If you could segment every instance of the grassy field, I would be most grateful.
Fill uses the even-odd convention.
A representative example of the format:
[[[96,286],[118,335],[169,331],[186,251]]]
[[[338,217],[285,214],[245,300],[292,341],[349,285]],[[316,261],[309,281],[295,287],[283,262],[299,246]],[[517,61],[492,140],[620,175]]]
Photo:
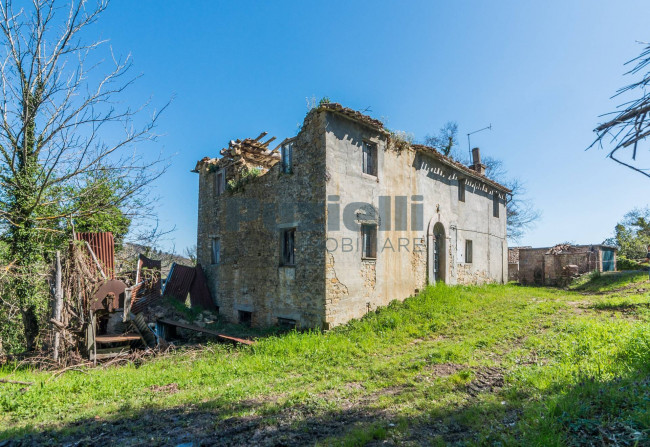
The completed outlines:
[[[129,445],[341,445],[650,445],[650,297],[647,273],[631,272],[586,277],[567,290],[495,285],[476,287],[432,287],[402,303],[395,303],[327,333],[292,333],[263,338],[254,347],[234,349],[221,345],[209,345],[200,350],[187,350],[126,366],[69,371],[57,376],[6,366],[0,369],[0,377],[35,382],[32,386],[0,384],[0,445],[53,444],[91,445],[98,444]]]

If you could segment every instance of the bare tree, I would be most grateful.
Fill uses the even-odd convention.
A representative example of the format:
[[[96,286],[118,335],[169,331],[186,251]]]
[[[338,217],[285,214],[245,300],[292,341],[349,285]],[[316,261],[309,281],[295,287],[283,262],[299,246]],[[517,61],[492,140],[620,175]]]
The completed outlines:
[[[43,295],[43,262],[47,260],[47,242],[54,235],[66,233],[66,221],[83,213],[91,214],[111,206],[137,203],[134,197],[162,172],[158,159],[141,158],[135,151],[136,144],[155,138],[153,132],[159,113],[155,111],[145,119],[141,113],[149,104],[133,109],[121,104],[121,95],[139,76],[130,76],[131,58],[116,58],[105,41],[87,40],[93,25],[107,8],[108,0],[33,0],[23,8],[15,8],[12,0],[0,0],[0,75],[1,79],[0,106],[0,231],[8,249],[6,262],[12,266],[10,293],[3,293],[5,302],[9,294],[22,316],[26,349],[33,349],[38,331],[39,316],[44,309],[47,297]],[[104,179],[112,180],[123,179],[120,190],[112,196],[110,204],[100,202],[94,205],[82,200],[84,195],[92,196],[95,188],[105,187]]]
[[[183,253],[186,258],[190,260],[191,264],[194,265],[197,263],[197,245],[195,244],[193,245],[185,248],[184,253]]]
[[[502,184],[511,190],[511,194],[507,204],[507,228],[508,238],[514,241],[519,241],[527,231],[534,227],[535,223],[541,218],[541,212],[533,206],[531,200],[526,197],[526,189],[524,184],[519,178],[510,178],[501,160],[490,157],[484,157],[483,162],[486,166],[486,176]]]
[[[486,176],[504,185],[512,191],[507,204],[507,228],[508,238],[514,241],[520,240],[525,233],[532,228],[541,216],[541,212],[533,206],[532,201],[526,197],[525,185],[520,179],[509,176],[501,160],[490,157],[484,157],[483,162],[486,166]],[[445,155],[466,165],[470,163],[466,153],[459,150],[457,137],[458,129],[457,122],[450,121],[438,130],[438,134],[434,136],[427,135],[424,140],[426,144],[439,150]]]
[[[615,115],[614,118],[598,126],[594,131],[598,136],[590,148],[597,144],[603,147],[603,142],[608,136],[610,140],[607,144],[614,145],[608,154],[609,158],[625,166],[646,176],[650,177],[650,169],[639,167],[637,157],[640,142],[650,136],[650,122],[647,118],[650,111],[650,94],[646,90],[650,82],[650,71],[646,71],[650,64],[650,44],[644,44],[645,48],[637,58],[630,60],[626,64],[635,63],[634,67],[624,74],[633,75],[645,71],[642,79],[618,90],[614,97],[640,90],[640,97],[623,103],[620,110],[605,115]],[[630,156],[630,160],[626,161],[622,160],[619,154],[626,149]]]

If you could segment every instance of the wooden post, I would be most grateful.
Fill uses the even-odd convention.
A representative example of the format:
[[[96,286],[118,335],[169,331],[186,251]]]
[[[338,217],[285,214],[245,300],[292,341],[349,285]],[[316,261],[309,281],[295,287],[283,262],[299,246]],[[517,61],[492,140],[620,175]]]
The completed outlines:
[[[100,273],[103,279],[106,281],[107,277],[104,272],[101,265],[94,252],[87,241],[84,241],[86,246]]]
[[[61,265],[60,252],[57,250],[56,255],[55,290],[54,311],[53,319],[59,324],[61,321],[61,315],[63,302],[62,279],[62,269]],[[54,347],[53,358],[55,362],[58,362],[59,356],[60,331],[57,327],[54,334]]]

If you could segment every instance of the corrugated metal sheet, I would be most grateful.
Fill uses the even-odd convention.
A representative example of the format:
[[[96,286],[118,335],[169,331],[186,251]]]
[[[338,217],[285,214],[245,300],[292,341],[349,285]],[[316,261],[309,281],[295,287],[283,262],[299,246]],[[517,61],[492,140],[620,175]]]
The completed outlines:
[[[170,296],[184,302],[189,292],[196,273],[195,268],[173,263],[169,274],[165,283],[165,286],[163,290],[163,296]]]
[[[111,232],[105,232],[101,233],[76,233],[76,240],[87,241],[89,245],[102,265],[104,272],[108,278],[113,279],[115,278],[114,259],[114,238]]]
[[[132,292],[132,304],[131,306],[132,312],[137,313],[158,300],[161,296],[161,261],[150,259],[139,253],[138,260],[137,271],[136,276],[138,283],[131,288]],[[143,268],[149,270],[148,272],[143,272]]]
[[[131,289],[132,297],[131,311],[134,313],[138,313],[161,298],[160,290],[146,287],[145,282],[134,285]]]
[[[160,275],[162,266],[162,262],[159,260],[154,260],[147,257],[139,253],[138,257],[136,278],[136,282],[140,282],[143,278],[142,277],[142,269],[147,269],[153,272],[153,273],[157,272],[158,282],[160,282]]]
[[[190,289],[190,296],[191,306],[199,306],[204,309],[209,310],[217,310],[209,290],[204,272],[200,264],[195,267],[195,276]]]

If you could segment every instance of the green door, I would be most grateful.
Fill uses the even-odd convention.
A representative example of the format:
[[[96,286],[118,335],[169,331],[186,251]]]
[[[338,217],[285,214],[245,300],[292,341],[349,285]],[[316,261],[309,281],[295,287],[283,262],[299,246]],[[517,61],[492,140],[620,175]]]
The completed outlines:
[[[615,269],[614,251],[612,250],[603,250],[602,253],[602,262],[603,270],[604,272],[609,271],[614,271]]]

